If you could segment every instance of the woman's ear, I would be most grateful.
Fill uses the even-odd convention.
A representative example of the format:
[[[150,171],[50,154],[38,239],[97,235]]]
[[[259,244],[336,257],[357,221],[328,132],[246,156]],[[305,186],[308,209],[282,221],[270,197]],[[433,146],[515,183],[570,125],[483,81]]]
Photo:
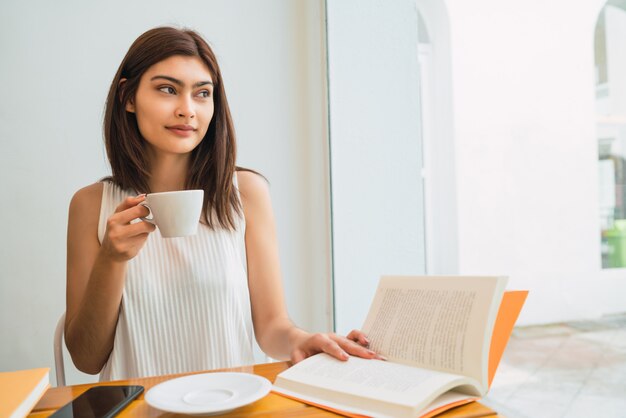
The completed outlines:
[[[131,113],[135,113],[135,107],[132,98],[126,102],[125,107],[126,111]],[[122,93],[124,89],[124,86],[127,80],[126,78],[122,78],[119,82],[118,87]],[[120,94],[120,98],[122,98],[124,94]]]

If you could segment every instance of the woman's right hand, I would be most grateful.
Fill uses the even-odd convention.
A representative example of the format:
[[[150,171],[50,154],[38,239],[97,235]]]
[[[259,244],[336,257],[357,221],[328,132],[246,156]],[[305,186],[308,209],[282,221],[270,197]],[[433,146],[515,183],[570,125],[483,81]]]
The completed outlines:
[[[129,197],[122,202],[116,209],[114,214],[109,217],[107,221],[106,229],[101,248],[102,254],[113,261],[119,262],[128,261],[136,256],[145,243],[149,234],[155,230],[156,226],[146,221],[131,223],[133,220],[149,215],[149,210],[144,206],[139,204],[145,200],[145,195],[140,195],[136,197]]]

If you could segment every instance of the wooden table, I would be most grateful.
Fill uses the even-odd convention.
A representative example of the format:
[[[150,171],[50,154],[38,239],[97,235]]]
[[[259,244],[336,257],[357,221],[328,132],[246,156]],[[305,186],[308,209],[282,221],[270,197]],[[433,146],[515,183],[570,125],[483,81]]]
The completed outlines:
[[[271,393],[255,403],[237,409],[221,416],[234,417],[335,417],[340,415]],[[46,417],[62,406],[78,396],[92,386],[101,385],[140,385],[145,387],[144,393],[157,384],[169,379],[194,373],[163,376],[102,383],[50,388],[44,395],[29,415],[30,418],[41,418]],[[499,417],[496,412],[477,402],[473,402],[442,413],[436,418],[470,418],[487,417],[494,418]],[[172,418],[177,416],[190,417],[187,415],[179,415],[160,411],[151,407],[145,402],[143,393],[120,413],[119,417],[151,417]],[[265,377],[273,382],[277,374],[288,368],[287,362],[279,362],[227,369],[213,370],[213,372],[224,371],[253,373]]]

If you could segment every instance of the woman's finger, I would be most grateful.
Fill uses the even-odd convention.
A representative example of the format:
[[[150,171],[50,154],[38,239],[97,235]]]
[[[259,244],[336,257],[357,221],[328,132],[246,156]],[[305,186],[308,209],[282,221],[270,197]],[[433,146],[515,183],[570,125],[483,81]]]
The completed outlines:
[[[125,227],[125,232],[128,237],[132,237],[137,236],[143,234],[148,234],[152,232],[156,229],[155,225],[149,222],[142,221],[140,222],[133,223]]]
[[[352,330],[347,336],[348,339],[353,341],[365,347],[368,347],[370,343],[366,336],[362,331],[358,330]]]
[[[118,213],[135,206],[139,203],[145,200],[145,194],[143,194],[136,196],[132,197],[128,197],[121,202],[115,209],[115,213]]]
[[[338,337],[338,342],[342,348],[350,354],[364,358],[370,359],[387,360],[387,358],[361,344],[348,339],[346,338]],[[363,337],[365,337],[363,333],[359,332]]]
[[[132,220],[148,216],[150,212],[148,208],[142,205],[137,204],[120,212],[116,213],[109,219],[120,224],[129,224]]]
[[[345,361],[349,359],[349,354],[335,341],[327,336],[326,340],[321,347],[322,351],[340,360]]]
[[[351,355],[369,359],[377,358],[377,353],[357,343],[346,338],[341,338],[337,340],[337,343],[343,350]]]

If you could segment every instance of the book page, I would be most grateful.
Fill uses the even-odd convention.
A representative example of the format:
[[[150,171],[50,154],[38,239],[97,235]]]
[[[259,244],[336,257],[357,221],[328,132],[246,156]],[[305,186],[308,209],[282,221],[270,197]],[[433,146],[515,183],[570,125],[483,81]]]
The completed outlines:
[[[395,406],[415,410],[420,410],[450,388],[461,385],[475,397],[478,393],[478,389],[469,386],[477,383],[461,376],[433,371],[380,360],[369,360],[353,357],[344,362],[333,358],[326,354],[318,354],[303,361],[278,375],[274,389],[278,392],[289,391],[289,394],[308,400],[323,399],[325,404],[331,401],[344,404],[344,408],[349,405],[360,405],[369,407],[382,406],[383,410]]]
[[[420,367],[468,376],[480,381],[484,391],[487,387],[487,364],[491,334],[507,278],[497,277],[389,276],[381,278],[376,294],[363,328],[371,343],[370,348],[391,360]]]

